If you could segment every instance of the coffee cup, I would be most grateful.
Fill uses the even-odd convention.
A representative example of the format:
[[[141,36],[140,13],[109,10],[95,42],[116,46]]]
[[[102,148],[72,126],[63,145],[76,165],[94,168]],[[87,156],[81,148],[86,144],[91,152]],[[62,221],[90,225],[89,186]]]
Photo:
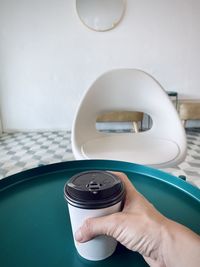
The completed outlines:
[[[70,178],[68,182],[64,185],[64,196],[68,204],[68,208],[69,212],[72,229],[73,236],[74,238],[75,233],[87,218],[103,216],[111,214],[117,212],[121,210],[123,201],[125,194],[125,189],[124,185],[120,179],[114,174],[110,172],[94,170],[95,171],[88,171],[77,174]],[[116,249],[117,241],[113,238],[109,236],[101,235],[96,237],[91,240],[84,243],[79,243],[74,239],[74,243],[77,250],[80,255],[85,259],[95,261],[102,260],[112,255]]]

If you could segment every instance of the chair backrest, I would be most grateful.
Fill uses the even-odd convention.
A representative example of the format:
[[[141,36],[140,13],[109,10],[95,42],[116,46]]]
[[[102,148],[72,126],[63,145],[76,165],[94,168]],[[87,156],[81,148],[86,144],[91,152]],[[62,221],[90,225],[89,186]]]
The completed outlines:
[[[106,134],[96,131],[96,120],[98,116],[107,112],[118,111],[137,111],[145,113],[149,115],[153,122],[151,129],[147,131],[138,133],[144,135],[152,135],[155,137],[161,138],[175,142],[179,146],[180,152],[180,157],[184,157],[186,149],[186,140],[185,133],[177,112],[167,94],[159,83],[150,75],[143,71],[135,69],[116,69],[103,74],[96,80],[86,92],[79,105],[75,116],[72,128],[72,147],[73,151],[81,150],[81,145],[93,138],[97,138]]]

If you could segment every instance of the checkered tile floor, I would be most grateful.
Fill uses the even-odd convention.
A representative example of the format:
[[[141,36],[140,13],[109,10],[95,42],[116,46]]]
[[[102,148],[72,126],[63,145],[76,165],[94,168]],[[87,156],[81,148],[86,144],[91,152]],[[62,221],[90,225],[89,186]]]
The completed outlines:
[[[61,131],[57,132],[43,132],[15,133],[3,134],[0,138],[0,179],[21,171],[43,165],[64,161],[73,160],[73,155],[71,150],[70,135],[69,131]],[[187,177],[187,181],[192,183],[200,188],[200,129],[191,129],[187,130],[188,150],[186,160],[176,167],[165,169],[165,171],[173,174],[176,176],[183,175]]]
[[[0,138],[0,179],[18,172],[42,165],[64,161],[71,160],[73,159],[71,148],[70,139],[70,132],[62,132],[41,132],[17,133],[3,134]]]

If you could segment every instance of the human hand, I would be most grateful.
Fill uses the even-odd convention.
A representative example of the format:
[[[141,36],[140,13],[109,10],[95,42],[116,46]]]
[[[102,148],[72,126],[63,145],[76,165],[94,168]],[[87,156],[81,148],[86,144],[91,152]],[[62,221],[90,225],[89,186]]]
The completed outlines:
[[[80,229],[76,232],[75,237],[78,242],[85,242],[93,238],[98,235],[106,235],[114,237],[118,241],[129,249],[134,251],[138,251],[151,266],[165,266],[161,255],[162,247],[162,227],[166,218],[162,215],[136,190],[128,179],[124,173],[114,173],[124,182],[126,189],[126,198],[122,212],[117,213],[102,217],[94,218],[90,218],[86,220]]]
[[[170,220],[158,212],[149,201],[144,198],[133,186],[124,173],[114,173],[124,182],[126,189],[126,196],[124,206],[122,212],[96,218],[88,218],[77,232],[76,231],[75,237],[78,242],[85,242],[93,238],[98,235],[110,235],[130,250],[139,252],[144,258],[147,263],[152,267],[188,267],[198,267],[200,262],[200,236],[199,236],[186,227],[171,220]]]

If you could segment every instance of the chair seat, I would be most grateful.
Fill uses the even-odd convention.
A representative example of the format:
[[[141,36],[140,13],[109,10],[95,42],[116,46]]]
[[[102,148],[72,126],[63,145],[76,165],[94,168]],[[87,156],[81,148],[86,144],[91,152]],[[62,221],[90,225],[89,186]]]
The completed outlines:
[[[134,139],[132,134],[127,133],[126,135],[116,134],[110,134],[106,136],[88,141],[87,143],[83,144],[81,149],[83,154],[85,158],[92,159],[108,159],[124,161],[132,162],[151,166],[155,166],[159,167],[159,165],[168,162],[173,161],[179,154],[179,148],[175,142],[164,139],[155,138],[142,135],[144,134],[135,134]]]

